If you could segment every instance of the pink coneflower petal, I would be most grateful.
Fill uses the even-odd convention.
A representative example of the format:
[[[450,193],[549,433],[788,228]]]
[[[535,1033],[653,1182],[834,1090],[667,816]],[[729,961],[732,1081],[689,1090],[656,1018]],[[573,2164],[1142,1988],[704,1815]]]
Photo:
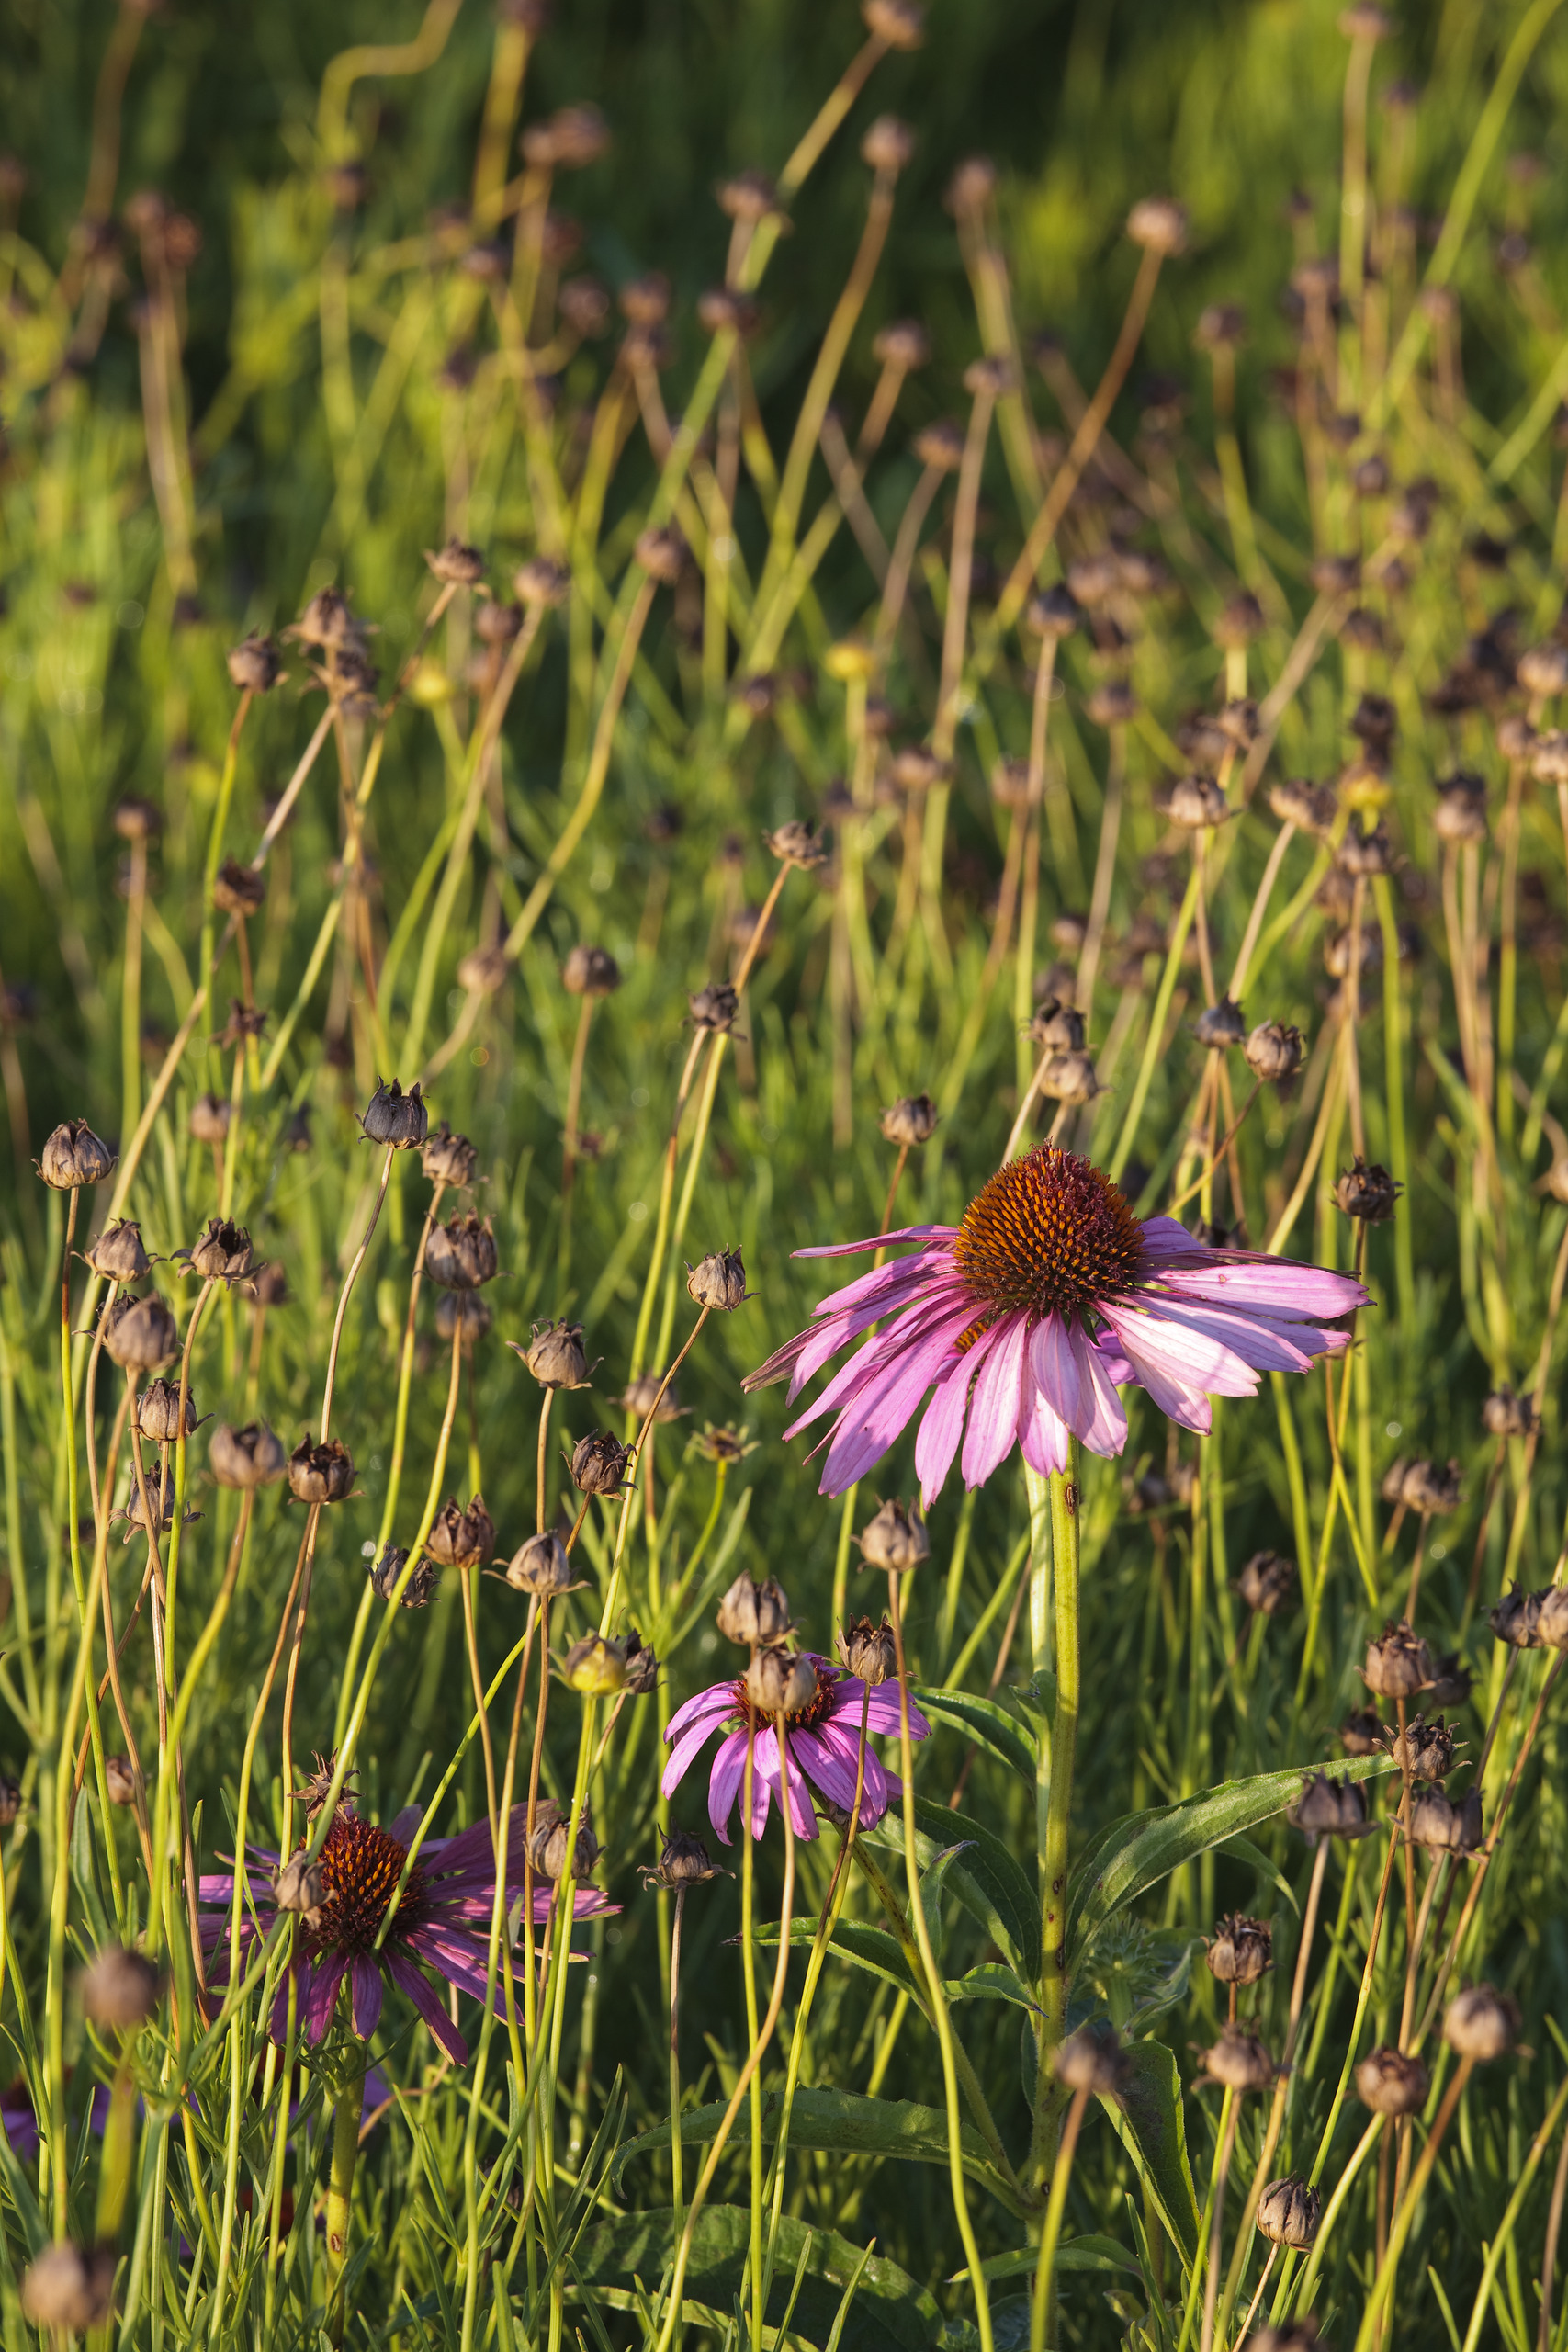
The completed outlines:
[[[961,1464],[965,1485],[972,1489],[987,1482],[1017,1441],[1029,1347],[1029,1326],[1023,1314],[1006,1317],[999,1328],[997,1344],[975,1378]]]
[[[357,1955],[352,1962],[351,1975],[352,2018],[355,2032],[361,2040],[368,2040],[374,2033],[378,2023],[383,2002],[384,1982],[380,1969],[371,1958]]]
[[[1271,1313],[1314,1320],[1346,1315],[1365,1302],[1364,1289],[1351,1278],[1299,1262],[1249,1257],[1227,1251],[1220,1254],[1220,1262],[1190,1266],[1172,1265],[1160,1271],[1159,1288],[1243,1308],[1261,1307]]]
[[[410,1999],[448,2057],[460,2065],[466,2064],[468,2053],[466,2041],[451,2020],[432,1986],[417,1965],[389,1944],[384,1949],[384,1963],[389,1975]]]
[[[926,1225],[901,1229],[878,1236],[831,1245],[813,1245],[795,1250],[792,1255],[804,1259],[816,1259],[862,1253],[913,1241],[952,1240],[958,1228],[944,1225]]]
[[[735,1704],[733,1686],[721,1684],[705,1689],[678,1708],[671,1717],[666,1727],[665,1736],[668,1741],[679,1737],[688,1726],[701,1721],[706,1723],[721,1719]]]
[[[954,1292],[934,1300],[925,1300],[884,1329],[871,1336],[829,1383],[814,1404],[791,1425],[791,1434],[827,1414],[845,1408],[864,1392],[884,1387],[889,1379],[896,1379],[910,1351],[937,1338],[939,1360],[952,1335],[960,1334],[972,1317],[972,1305]]]
[[[312,2046],[320,2043],[327,2031],[339,1990],[349,1962],[339,1953],[324,1955],[303,1973],[299,2008],[300,2027]]]
[[[883,1455],[908,1424],[963,1327],[949,1310],[920,1338],[913,1340],[889,1366],[881,1383],[865,1385],[844,1405],[834,1431],[824,1471],[822,1491],[836,1495],[855,1482]]]
[[[1039,1385],[1027,1389],[1021,1407],[1019,1443],[1027,1465],[1042,1476],[1065,1471],[1069,1464],[1071,1436],[1066,1425]]]
[[[818,1837],[818,1826],[800,1767],[792,1754],[788,1772],[788,1792],[792,1819],[796,1836],[810,1841]],[[771,1729],[757,1740],[755,1771],[757,1784],[776,1796],[780,1792],[781,1764],[776,1737]],[[754,1835],[760,1837],[767,1820],[765,1811],[754,1829]],[[801,1735],[794,1733],[787,1735],[791,1742]]]
[[[709,1791],[709,1819],[716,1835],[727,1846],[730,1841],[728,1825],[743,1781],[748,1735],[742,1730],[730,1734],[721,1744],[711,1769]]]
[[[921,1420],[917,1436],[915,1460],[924,1504],[928,1506],[940,1491],[951,1469],[962,1438],[974,1374],[996,1341],[994,1331],[983,1334],[967,1353],[955,1356],[939,1374],[933,1395]]]
[[[733,1693],[724,1707],[688,1726],[673,1748],[660,1780],[661,1792],[667,1797],[672,1794],[718,1724],[733,1706]]]
[[[1125,1412],[1102,1362],[1081,1328],[1070,1327],[1062,1317],[1052,1315],[1034,1327],[1031,1346],[1031,1366],[1039,1390],[1061,1421],[1092,1451],[1107,1457],[1122,1452],[1128,1432]]]

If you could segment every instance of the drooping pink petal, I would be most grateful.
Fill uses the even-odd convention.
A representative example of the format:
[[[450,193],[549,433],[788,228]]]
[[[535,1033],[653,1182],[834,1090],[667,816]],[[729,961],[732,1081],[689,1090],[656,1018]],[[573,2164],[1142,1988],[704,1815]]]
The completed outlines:
[[[675,1711],[669,1722],[664,1736],[666,1742],[673,1742],[692,1725],[700,1721],[712,1723],[720,1720],[735,1704],[733,1683],[720,1683],[706,1687]]]
[[[792,1819],[796,1836],[813,1841],[819,1834],[801,1766],[791,1749],[788,1770],[788,1792]],[[776,1736],[771,1728],[759,1734],[756,1744],[756,1780],[776,1796],[780,1792],[781,1762]],[[761,1823],[753,1833],[760,1838],[767,1817],[764,1812]]]
[[[869,1730],[882,1736],[898,1736],[900,1732],[900,1706],[898,1686],[895,1680],[874,1687],[870,1700],[867,1718]],[[930,1724],[911,1695],[908,1700],[908,1717],[911,1737],[919,1740],[930,1736]],[[846,1710],[838,1719],[858,1727],[859,1707],[858,1700],[852,1710]]]
[[[851,1758],[847,1765],[824,1736],[824,1726],[793,1731],[790,1735],[791,1754],[812,1784],[834,1804],[846,1810],[854,1803],[855,1773],[852,1742]]]
[[[403,1807],[388,1826],[389,1834],[406,1849],[412,1843],[423,1815],[423,1808],[416,1804]]]
[[[699,1753],[718,1726],[719,1717],[713,1717],[691,1726],[677,1744],[668,1761],[660,1781],[661,1792],[667,1797],[672,1794]]]
[[[717,1837],[727,1845],[731,1842],[728,1824],[743,1781],[747,1736],[743,1729],[729,1735],[721,1744],[714,1758],[710,1774],[708,1805],[710,1821]]]
[[[468,2054],[467,2041],[453,2024],[437,1995],[416,1963],[390,1942],[384,1948],[383,1960],[389,1974],[412,2001],[443,2049],[457,2064],[465,2064]]]
[[[1029,1340],[1028,1317],[1017,1310],[998,1319],[997,1344],[976,1376],[962,1457],[962,1468],[965,1485],[972,1489],[987,1482],[1016,1442]]]
[[[1337,1340],[1342,1349],[1347,1336],[1340,1331],[1325,1332],[1316,1324],[1280,1322],[1255,1309],[1250,1315],[1238,1308],[1224,1308],[1145,1293],[1139,1302],[1152,1321],[1178,1326],[1212,1340],[1255,1370],[1307,1371],[1317,1354],[1337,1351],[1329,1343]]]
[[[983,1333],[964,1354],[956,1355],[940,1375],[917,1435],[915,1463],[921,1484],[922,1506],[928,1509],[942,1489],[961,1442],[974,1375],[996,1344],[997,1332],[994,1327]]]
[[[384,1982],[381,1971],[372,1957],[357,1955],[353,1959],[351,1970],[351,2011],[354,2032],[362,2040],[369,2040],[376,2030],[382,2007]]]
[[[951,1241],[956,1235],[958,1227],[943,1225],[928,1225],[910,1227],[854,1241],[830,1245],[815,1245],[795,1250],[792,1255],[805,1260],[860,1253],[910,1241],[926,1242],[935,1240]]]
[[[1037,1382],[1031,1377],[1026,1382],[1020,1409],[1018,1439],[1026,1464],[1042,1476],[1066,1470],[1070,1458],[1070,1432]]]
[[[324,1953],[303,1973],[299,2013],[301,2028],[312,2046],[319,2044],[328,2030],[338,1992],[348,1963],[344,1956],[335,1953]]]
[[[1089,1450],[1105,1458],[1115,1458],[1124,1451],[1128,1434],[1127,1414],[1117,1391],[1114,1371],[1079,1324],[1073,1326],[1068,1338],[1079,1368],[1087,1413],[1086,1422],[1078,1433]]]
[[[1150,1364],[1168,1377],[1207,1395],[1248,1396],[1257,1392],[1260,1375],[1238,1352],[1210,1334],[1199,1331],[1170,1315],[1132,1308],[1128,1302],[1118,1301],[1103,1310],[1142,1379]]]
[[[1338,1317],[1368,1304],[1370,1293],[1354,1278],[1297,1261],[1223,1250],[1211,1264],[1190,1267],[1176,1265],[1161,1271],[1158,1289],[1238,1308],[1261,1307],[1274,1314],[1314,1320]]]
[[[923,1338],[911,1343],[902,1358],[891,1363],[875,1384],[870,1384],[844,1407],[836,1425],[819,1489],[824,1495],[839,1495],[866,1473],[903,1432],[964,1329],[961,1309],[957,1316],[947,1312]]]
[[[974,1315],[973,1302],[965,1293],[953,1293],[934,1300],[923,1300],[870,1337],[829,1382],[813,1404],[790,1425],[785,1436],[792,1436],[816,1420],[851,1406],[856,1398],[896,1376],[908,1352],[938,1333],[961,1333]]]

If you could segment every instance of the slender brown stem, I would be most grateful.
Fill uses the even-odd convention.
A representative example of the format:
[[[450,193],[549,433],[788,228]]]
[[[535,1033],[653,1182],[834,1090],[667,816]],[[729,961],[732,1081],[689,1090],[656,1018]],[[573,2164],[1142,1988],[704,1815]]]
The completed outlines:
[[[327,1442],[341,1335],[348,1300],[365,1260],[384,1203],[396,1147],[389,1145],[385,1151],[378,1188],[368,1225],[345,1277],[339,1296],[329,1354],[321,1419],[320,1442],[324,1445]]]
[[[585,993],[581,1000],[569,1081],[563,1136],[561,1189],[563,1203],[570,1200],[575,1174],[581,1083],[594,1000],[592,994]]]

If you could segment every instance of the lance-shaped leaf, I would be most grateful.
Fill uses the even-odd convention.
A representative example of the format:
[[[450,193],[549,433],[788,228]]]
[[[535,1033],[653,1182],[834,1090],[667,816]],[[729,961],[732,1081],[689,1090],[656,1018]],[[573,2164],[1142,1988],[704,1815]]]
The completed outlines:
[[[1187,2153],[1180,2080],[1174,2053],[1165,2044],[1146,2040],[1125,2047],[1132,2071],[1120,2092],[1102,2098],[1103,2107],[1126,2148],[1163,2223],[1190,2268],[1194,2257],[1199,2230],[1199,2210]]]
[[[1032,1788],[1036,1776],[1036,1757],[1030,1734],[1013,1713],[995,1700],[958,1690],[918,1687],[913,1694],[925,1713],[957,1728],[1012,1769]]]
[[[967,1849],[948,1867],[947,1881],[961,1902],[984,1927],[1025,1983],[1037,1984],[1041,1970],[1042,1934],[1040,1907],[1033,1883],[1002,1838],[984,1824],[929,1799],[916,1798],[917,1857],[921,1871],[930,1868],[957,1836]],[[883,1849],[902,1853],[902,1824],[890,1815],[877,1830],[866,1834],[870,1842]]]

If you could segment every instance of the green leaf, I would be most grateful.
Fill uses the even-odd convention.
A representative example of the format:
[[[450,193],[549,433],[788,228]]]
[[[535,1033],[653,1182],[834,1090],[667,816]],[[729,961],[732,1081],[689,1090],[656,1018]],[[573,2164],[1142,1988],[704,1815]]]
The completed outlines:
[[[944,1981],[949,2001],[977,1998],[1004,2000],[1038,2013],[1038,2006],[1029,1989],[1012,1970],[1002,1963],[986,1962],[975,1966],[960,1979]]]
[[[840,1919],[829,1946],[829,1951],[888,1983],[897,1990],[908,1993],[924,2007],[923,1986],[918,1985],[907,1964],[901,1945],[889,1930],[868,1924]],[[978,1964],[960,1978],[943,1980],[949,2001],[980,1998],[1005,2000],[1034,2011],[1038,2007],[1030,1991],[1012,1970],[1002,1963],[991,1962]],[[808,1950],[815,1938],[816,1923],[810,1919],[791,1921],[791,1947]],[[758,1947],[775,1949],[778,1941],[777,1924],[760,1924],[753,1932]]]
[[[930,1863],[921,1868],[919,1874],[919,1895],[933,1959],[940,1955],[943,1940],[941,1910],[942,1897],[946,1878],[958,1855],[965,1849],[961,1843],[955,1843],[935,1855]]]
[[[1122,2245],[1108,2237],[1088,2233],[1058,2243],[1055,2261],[1058,2271],[1092,2271],[1122,2270],[1140,2276],[1139,2265]],[[988,2259],[981,2265],[982,2274],[988,2282],[1024,2275],[1034,2276],[1039,2261],[1039,2248],[1031,2245]],[[949,2283],[961,2286],[969,2280],[969,2271],[965,2268],[955,2273]]]
[[[926,1713],[953,1724],[1020,1774],[1032,1789],[1036,1776],[1036,1758],[1029,1734],[1014,1714],[995,1700],[952,1690],[916,1687],[912,1694]]]
[[[1040,1909],[1033,1883],[1001,1838],[985,1825],[931,1800],[917,1798],[918,1860],[921,1870],[929,1867],[957,1834],[969,1849],[949,1865],[948,1877],[954,1893],[997,1943],[1021,1978],[1031,1984],[1038,1982],[1042,1965]],[[876,1832],[867,1833],[870,1842],[892,1851],[902,1852],[901,1826],[889,1816]]]
[[[1221,1784],[1173,1806],[1124,1816],[1095,1838],[1071,1877],[1068,1900],[1068,1943],[1071,1965],[1093,1934],[1118,1912],[1182,1864],[1270,1818],[1298,1797],[1308,1768],[1296,1767]],[[1342,1769],[1345,1777],[1360,1781],[1393,1770],[1387,1757],[1350,1758]]]
[[[870,2155],[949,2165],[948,2123],[944,2112],[911,2102],[885,2100],[831,2089],[799,2087],[795,2094],[789,2135],[792,2147],[847,2155]],[[1016,2197],[997,2169],[983,2137],[967,2122],[960,2128],[964,2173],[1015,2211]],[[671,2140],[667,2123],[636,2137],[619,2149],[611,2175],[611,2193],[618,2193],[625,2167],[635,2155],[668,2152]],[[726,2109],[725,2102],[713,2102],[682,2115],[682,2143],[703,2144],[714,2138]],[[765,2141],[775,2138],[784,2106],[782,2091],[767,2093],[762,2104],[762,2132]]]
[[[837,2234],[785,2215],[779,2222],[777,2266],[766,2315],[770,2326],[781,2324],[808,2235],[812,2245],[791,2322],[791,2338],[822,2346],[831,2336],[846,2288],[859,2268],[859,2282],[838,2339],[840,2352],[926,2352],[942,2342],[942,2317],[931,2295],[892,2260],[864,2251]],[[637,2214],[598,2221],[585,2233],[576,2250],[576,2265],[586,2289],[625,2290],[639,2278],[651,2293],[672,2267],[675,2246],[671,2210],[655,2209]],[[722,2313],[734,2309],[750,2250],[750,2212],[740,2206],[708,2205],[698,2217],[685,2282],[685,2301]]]
[[[1180,2082],[1174,2053],[1165,2044],[1145,2040],[1125,2048],[1133,2071],[1121,2091],[1101,2100],[1169,2234],[1190,2268],[1196,2251],[1199,2223],[1198,2205],[1186,2148]]]

